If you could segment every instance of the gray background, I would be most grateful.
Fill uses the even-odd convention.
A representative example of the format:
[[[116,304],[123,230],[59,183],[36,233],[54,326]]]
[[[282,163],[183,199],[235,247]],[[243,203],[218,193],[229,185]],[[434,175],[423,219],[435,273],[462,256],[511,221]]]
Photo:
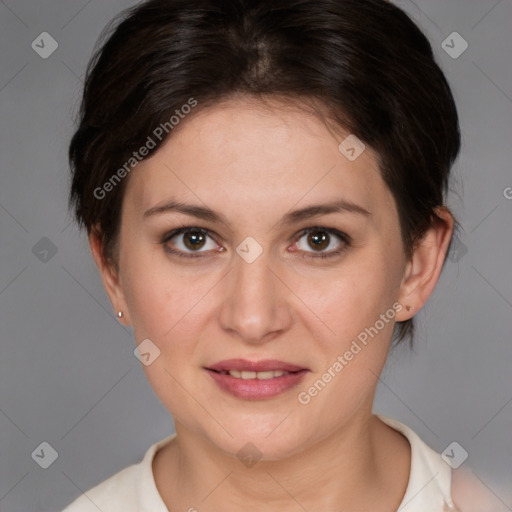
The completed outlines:
[[[1,356],[0,361],[0,511],[58,511],[85,490],[140,459],[148,446],[173,432],[172,418],[150,389],[133,351],[135,344],[130,330],[117,324],[83,236],[71,222],[66,203],[69,182],[66,153],[86,64],[100,31],[114,15],[135,2],[89,0],[46,1],[0,0],[0,100],[1,104],[0,271]],[[465,464],[512,510],[512,386],[510,367],[512,359],[512,239],[511,235],[512,197],[511,147],[512,119],[512,0],[403,0],[398,2],[427,33],[453,88],[461,117],[464,148],[453,175],[453,191],[448,201],[464,228],[454,256],[446,265],[440,284],[428,306],[417,315],[418,333],[415,349],[399,348],[391,355],[376,396],[376,411],[405,422],[439,453],[455,440],[470,454]],[[45,30],[58,42],[58,48],[47,60],[40,57],[30,45]],[[455,30],[470,44],[462,55],[454,59],[442,49],[442,42]],[[30,455],[44,441],[58,451],[58,458],[48,469],[42,469]]]

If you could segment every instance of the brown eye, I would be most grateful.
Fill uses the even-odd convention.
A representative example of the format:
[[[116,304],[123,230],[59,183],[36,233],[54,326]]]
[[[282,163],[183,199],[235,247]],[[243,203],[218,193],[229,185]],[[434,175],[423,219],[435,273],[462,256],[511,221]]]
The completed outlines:
[[[163,241],[163,244],[168,252],[188,256],[193,255],[193,253],[197,253],[201,254],[217,248],[218,246],[210,236],[207,230],[196,228],[182,228],[172,232],[165,237]]]
[[[317,227],[313,227],[305,230],[301,233],[296,243],[297,248],[307,256],[316,257],[327,257],[339,255],[345,249],[350,245],[351,238],[344,233],[334,229]]]

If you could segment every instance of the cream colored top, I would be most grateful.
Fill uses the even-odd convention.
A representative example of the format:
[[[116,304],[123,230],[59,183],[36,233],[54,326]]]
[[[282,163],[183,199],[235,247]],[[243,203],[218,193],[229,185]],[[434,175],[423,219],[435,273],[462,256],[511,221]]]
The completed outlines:
[[[80,496],[62,512],[125,512],[169,512],[157,489],[152,470],[152,462],[157,450],[174,438],[175,434],[154,444],[148,449],[140,463],[127,467]],[[440,455],[425,444],[413,430],[397,421],[378,414],[380,419],[407,438],[411,446],[411,466],[408,484],[403,500],[396,512],[443,512],[455,510],[450,493],[451,483],[451,469],[443,460]]]

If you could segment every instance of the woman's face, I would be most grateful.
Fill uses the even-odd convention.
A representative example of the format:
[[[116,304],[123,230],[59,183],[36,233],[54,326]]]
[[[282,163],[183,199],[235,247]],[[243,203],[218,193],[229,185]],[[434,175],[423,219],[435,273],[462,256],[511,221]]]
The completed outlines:
[[[316,116],[276,103],[270,107],[253,100],[234,99],[190,116],[153,156],[139,164],[131,173],[124,198],[119,245],[119,287],[126,320],[133,325],[137,345],[144,341],[144,358],[152,363],[143,367],[153,388],[181,428],[210,441],[227,452],[235,453],[247,442],[251,442],[269,459],[284,457],[313,445],[359,417],[364,421],[371,409],[376,383],[387,356],[406,264],[395,203],[379,172],[375,155],[368,147],[353,161],[337,147],[348,133],[336,138]],[[232,359],[254,362],[275,360],[262,370],[302,369],[300,373],[264,374],[222,375],[210,369],[216,365],[242,370]],[[183,233],[172,236],[173,231],[186,227]],[[182,212],[171,205],[182,204]]]

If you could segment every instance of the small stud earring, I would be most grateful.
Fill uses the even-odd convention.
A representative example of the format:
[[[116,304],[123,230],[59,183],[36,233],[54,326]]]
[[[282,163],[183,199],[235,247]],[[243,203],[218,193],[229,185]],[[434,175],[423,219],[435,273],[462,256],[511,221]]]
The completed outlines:
[[[414,309],[414,307],[409,305],[406,305],[406,310],[409,311],[413,311]]]
[[[121,312],[120,310],[117,314],[118,319],[119,318],[122,318],[123,316],[122,310]]]

